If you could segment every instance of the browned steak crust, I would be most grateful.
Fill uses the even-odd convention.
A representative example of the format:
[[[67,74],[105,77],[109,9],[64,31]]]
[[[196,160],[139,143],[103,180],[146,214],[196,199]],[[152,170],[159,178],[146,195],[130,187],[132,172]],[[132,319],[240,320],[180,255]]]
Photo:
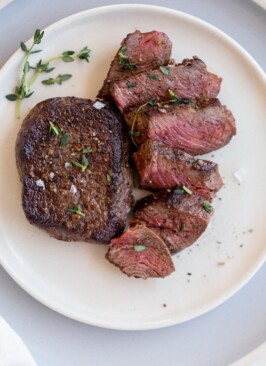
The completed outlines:
[[[113,237],[119,235],[125,227],[127,214],[130,208],[132,189],[132,181],[131,172],[128,166],[128,147],[127,138],[123,128],[123,123],[120,116],[111,104],[106,103],[104,108],[99,110],[95,108],[90,100],[72,97],[49,99],[38,104],[32,109],[22,124],[16,143],[16,156],[18,169],[23,186],[22,197],[22,203],[25,214],[29,222],[47,230],[54,238],[70,241],[74,240],[109,242]],[[52,133],[50,121],[60,130],[58,136]],[[85,165],[84,171],[76,163]]]

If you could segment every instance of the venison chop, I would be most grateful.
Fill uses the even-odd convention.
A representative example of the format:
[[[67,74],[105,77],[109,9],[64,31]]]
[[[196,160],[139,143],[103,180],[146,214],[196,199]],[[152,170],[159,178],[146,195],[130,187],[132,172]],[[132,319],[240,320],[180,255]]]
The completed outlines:
[[[159,141],[147,139],[145,143],[141,145],[138,151],[133,154],[133,158],[140,180],[140,186],[146,189],[157,190],[169,188],[173,188],[179,186],[185,186],[194,193],[211,201],[215,194],[223,185],[222,179],[219,173],[217,164],[213,162],[196,158],[180,150],[173,149]]]
[[[142,144],[148,138],[160,141],[176,149],[182,150],[192,155],[198,155],[205,154],[218,149],[229,143],[231,139],[236,133],[236,128],[234,116],[226,107],[222,105],[218,99],[214,98],[205,100],[198,100],[189,104],[169,104],[161,106],[156,105],[143,107],[137,114],[137,119],[134,128],[134,139],[138,144]],[[132,110],[126,116],[127,123],[131,125],[133,119],[137,112]]]
[[[130,277],[143,278],[141,279],[152,278],[162,278],[171,274],[175,270],[171,255],[166,245],[161,238],[157,235],[143,223],[139,221],[130,222],[129,228],[119,237],[112,239],[106,258],[112,263],[119,267],[121,271]]]
[[[107,243],[122,232],[126,224],[126,217],[130,208],[132,189],[132,180],[131,171],[128,165],[128,142],[121,118],[114,107],[108,103],[101,109],[96,109],[97,104],[89,100],[72,97],[47,99],[35,106],[24,120],[16,141],[16,153],[17,165],[23,187],[22,196],[22,205],[27,219],[31,223],[46,230],[55,238],[68,241],[96,241]]]
[[[165,65],[169,64],[172,47],[172,43],[165,33],[154,31],[142,33],[138,30],[133,33],[128,34],[125,39],[121,43],[120,48],[112,62],[106,78],[103,85],[98,94],[98,98],[111,99],[110,90],[110,85],[112,82],[127,78],[135,74],[154,69],[161,65]]]
[[[158,100],[162,101],[169,100],[169,89],[180,98],[196,99],[203,98],[215,98],[219,93],[222,80],[220,77],[207,71],[206,64],[195,56],[192,60],[186,59],[182,63],[175,66],[171,65],[164,69],[160,68],[156,69],[151,72],[143,72],[112,83],[110,87],[111,93],[116,104],[123,115],[129,108],[136,108],[150,100]]]
[[[138,201],[135,207],[134,212],[136,218],[145,222],[147,226],[163,239],[172,254],[173,254],[193,244],[205,230],[213,214],[213,210],[209,203],[199,196],[187,194],[183,189],[177,189],[173,190],[165,190],[149,195]]]

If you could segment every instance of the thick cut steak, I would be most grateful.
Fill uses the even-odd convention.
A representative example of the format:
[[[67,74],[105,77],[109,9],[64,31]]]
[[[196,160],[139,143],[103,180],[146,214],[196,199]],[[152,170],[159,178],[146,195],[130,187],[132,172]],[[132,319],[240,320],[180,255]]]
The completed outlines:
[[[110,99],[110,83],[116,81],[127,78],[135,74],[137,74],[147,70],[151,70],[161,65],[165,65],[169,64],[172,47],[172,43],[165,33],[154,31],[142,33],[138,30],[133,33],[128,34],[122,42],[118,51],[113,61],[112,62],[106,78],[102,87],[98,94],[98,97],[106,99]]]
[[[171,274],[175,270],[171,255],[166,245],[161,238],[157,235],[143,223],[139,221],[130,222],[129,228],[119,237],[112,240],[108,251],[106,257],[109,261],[119,267],[121,271],[130,277],[135,277],[144,279],[153,277],[158,278],[162,278]]]
[[[120,234],[125,227],[127,214],[130,208],[132,188],[131,172],[128,166],[128,144],[119,113],[108,103],[100,110],[96,109],[93,101],[72,97],[47,99],[35,106],[24,120],[16,141],[16,151],[17,165],[23,185],[22,202],[25,214],[30,223],[34,224],[46,230],[54,237],[62,240],[73,241],[79,240],[86,241],[98,241],[107,243],[115,236]]]
[[[133,158],[140,180],[141,187],[148,189],[159,189],[173,188],[179,186],[185,186],[194,193],[210,200],[214,197],[215,193],[221,188],[223,184],[222,179],[219,173],[217,164],[210,161],[200,159],[196,159],[192,156],[180,150],[173,149],[159,141],[148,139],[139,149],[136,153],[133,154]]]
[[[181,189],[172,190],[166,190],[149,195],[138,201],[135,207],[135,216],[136,218],[145,222],[147,226],[163,239],[172,254],[173,254],[181,250],[194,243],[205,230],[213,214],[213,210],[209,203],[199,196],[195,195],[189,195]]]
[[[170,104],[162,106],[155,105],[146,107],[140,110],[137,116],[137,120],[134,127],[134,135],[134,140],[139,144],[143,143],[147,138],[158,140],[174,148],[182,150],[192,155],[201,155],[218,149],[229,143],[231,139],[236,133],[236,126],[234,117],[230,111],[220,103],[218,99],[214,98],[207,100],[199,100],[189,105],[181,104]],[[131,111],[127,116],[127,123],[130,124],[134,117],[137,111]]]
[[[191,99],[202,98],[213,98],[217,96],[220,90],[220,86],[222,79],[216,75],[208,72],[204,62],[197,58],[194,58],[190,60],[186,59],[182,63],[175,66],[170,64],[167,68],[159,68],[150,72],[144,72],[113,83],[110,88],[111,92],[116,104],[122,113],[126,112],[130,108],[139,106],[150,100],[156,100],[158,99],[162,101],[169,100],[169,88],[173,92],[180,98],[187,98]]]

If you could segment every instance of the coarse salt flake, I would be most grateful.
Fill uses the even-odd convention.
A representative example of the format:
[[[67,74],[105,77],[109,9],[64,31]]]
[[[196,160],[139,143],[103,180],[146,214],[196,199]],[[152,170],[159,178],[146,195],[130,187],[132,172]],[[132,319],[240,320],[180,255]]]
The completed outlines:
[[[241,168],[234,173],[234,177],[235,177],[239,184],[243,183],[243,182],[245,178],[248,174],[248,172],[245,168]]]
[[[49,172],[51,173],[49,175],[51,179],[53,179],[55,175],[53,172]]]
[[[70,167],[72,165],[68,162],[65,162],[64,166],[66,167],[64,168]]]
[[[99,101],[96,101],[93,105],[93,107],[97,109],[98,110],[99,110],[105,107],[106,105],[103,103]]]
[[[36,184],[37,186],[43,188],[41,189],[45,190],[45,185],[43,180],[42,179],[38,179],[36,182]]]
[[[77,187],[73,184],[72,184],[70,189],[70,193],[75,194],[77,193]]]

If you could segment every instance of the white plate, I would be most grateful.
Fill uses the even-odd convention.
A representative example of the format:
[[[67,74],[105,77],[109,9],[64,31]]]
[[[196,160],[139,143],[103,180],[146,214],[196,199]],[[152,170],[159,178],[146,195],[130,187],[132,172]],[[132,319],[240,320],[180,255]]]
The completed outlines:
[[[0,156],[1,177],[0,182],[0,225],[1,230],[0,257],[1,263],[11,276],[28,292],[37,299],[51,308],[67,316],[93,325],[118,329],[153,329],[179,323],[193,318],[210,310],[227,299],[243,286],[265,261],[265,213],[266,201],[265,186],[266,176],[265,163],[266,147],[265,143],[266,129],[265,119],[266,111],[266,82],[265,75],[251,57],[235,42],[217,29],[191,16],[165,8],[142,5],[121,5],[94,9],[77,14],[61,21],[47,29],[41,46],[43,59],[69,49],[80,49],[87,44],[92,50],[91,61],[89,65],[84,62],[77,62],[70,64],[60,64],[54,74],[69,72],[73,73],[73,78],[62,86],[45,87],[38,81],[34,88],[37,92],[23,104],[23,117],[34,104],[49,97],[72,95],[94,98],[104,79],[110,63],[123,36],[137,29],[148,31],[154,29],[166,32],[174,42],[173,56],[178,60],[198,54],[207,64],[209,69],[224,78],[220,98],[233,112],[237,120],[238,134],[229,145],[213,154],[220,167],[225,184],[214,203],[216,210],[215,217],[210,227],[198,242],[175,257],[176,273],[163,280],[139,280],[127,277],[104,259],[106,247],[81,243],[64,243],[51,238],[46,233],[27,223],[21,208],[21,187],[16,169],[14,156],[15,138],[21,122],[14,118],[14,103],[5,100],[4,95],[10,93],[16,83],[22,52],[16,52],[2,69],[0,76],[1,93]],[[241,186],[235,178],[234,173],[240,169],[245,172]],[[36,60],[41,57],[37,53]]]

